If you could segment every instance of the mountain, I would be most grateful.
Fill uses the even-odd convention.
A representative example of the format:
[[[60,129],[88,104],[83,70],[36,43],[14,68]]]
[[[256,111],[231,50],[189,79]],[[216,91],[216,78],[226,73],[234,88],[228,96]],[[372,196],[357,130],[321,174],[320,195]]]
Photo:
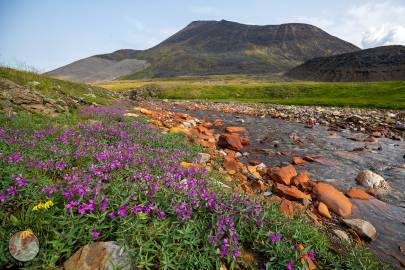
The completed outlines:
[[[295,79],[315,81],[332,81],[336,82],[345,81],[378,81],[401,80],[405,80],[405,46],[394,45],[392,46],[385,46],[327,57],[316,58],[309,60],[303,64],[298,66],[287,72],[287,76]]]
[[[126,78],[157,77],[165,77],[189,75],[230,74],[248,74],[285,72],[311,58],[351,52],[360,50],[356,46],[331,35],[312,25],[295,23],[263,26],[242,24],[224,20],[219,21],[195,21],[156,46],[145,51],[123,50],[108,54],[93,56],[73,63],[47,73],[52,76],[89,81],[96,80],[105,80],[122,76]]]

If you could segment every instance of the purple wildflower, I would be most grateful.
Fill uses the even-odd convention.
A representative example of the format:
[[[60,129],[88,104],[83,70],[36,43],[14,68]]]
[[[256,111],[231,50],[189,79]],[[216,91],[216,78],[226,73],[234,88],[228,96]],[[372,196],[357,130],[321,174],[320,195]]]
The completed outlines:
[[[317,254],[313,251],[309,251],[307,255],[308,255],[309,258],[314,259],[315,259],[316,255]]]
[[[287,267],[288,270],[292,270],[294,267],[294,266],[293,262],[288,262]]]
[[[272,233],[270,236],[270,238],[273,244],[277,243],[281,241],[281,236],[282,238],[281,234],[277,233]]]
[[[93,230],[91,234],[91,236],[95,239],[97,239],[99,236],[100,235],[99,232],[98,232],[95,230]]]

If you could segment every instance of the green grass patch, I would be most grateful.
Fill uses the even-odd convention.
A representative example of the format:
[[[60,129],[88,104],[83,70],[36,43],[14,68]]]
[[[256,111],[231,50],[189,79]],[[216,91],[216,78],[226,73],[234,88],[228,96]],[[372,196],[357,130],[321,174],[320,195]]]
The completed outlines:
[[[57,99],[61,98],[62,99],[66,96],[72,97],[83,100],[90,103],[95,103],[104,105],[108,103],[111,99],[115,97],[114,93],[109,92],[102,88],[86,84],[79,83],[56,79],[52,78],[32,72],[23,71],[0,66],[0,78],[10,80],[20,85],[36,90],[45,96],[50,98]]]
[[[291,105],[307,105],[359,107],[393,109],[405,109],[405,81],[379,82],[348,82],[336,83],[314,82],[274,82],[266,81],[266,77],[241,77],[211,76],[213,77],[172,79],[166,80],[113,81],[100,84],[104,88],[116,91],[148,87],[160,90],[159,98],[178,99],[198,99],[224,101],[233,101],[263,103],[269,103]]]

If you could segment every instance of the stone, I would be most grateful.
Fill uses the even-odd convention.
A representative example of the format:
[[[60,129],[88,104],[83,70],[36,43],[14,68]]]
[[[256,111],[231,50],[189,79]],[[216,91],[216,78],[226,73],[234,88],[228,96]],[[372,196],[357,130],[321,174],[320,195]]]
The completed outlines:
[[[224,158],[224,162],[223,167],[224,167],[226,171],[230,172],[231,171],[236,171],[241,168],[241,164],[234,158],[230,156],[225,156]]]
[[[210,154],[206,153],[198,153],[197,155],[197,159],[198,163],[203,164],[204,164],[208,161],[210,160],[211,156]]]
[[[221,119],[215,119],[214,122],[214,126],[218,128],[221,127],[222,127],[223,124]]]
[[[333,232],[340,240],[350,242],[350,239],[346,232],[342,231],[343,230],[334,229]]]
[[[282,199],[281,203],[280,204],[280,209],[281,211],[289,216],[293,216],[294,214],[294,206],[292,202],[286,199]]]
[[[310,179],[307,171],[301,171],[297,176],[293,178],[293,184],[297,186],[301,186],[304,187],[308,185]]]
[[[389,189],[389,185],[383,177],[369,170],[363,170],[357,175],[356,179],[357,183],[365,187],[369,188],[369,187],[377,189]]]
[[[95,269],[110,270],[116,269],[129,270],[135,269],[131,264],[130,259],[127,253],[119,246],[113,241],[107,242],[98,242],[90,244],[85,245],[72,255],[63,265],[65,270],[91,270]]]
[[[348,226],[354,230],[360,236],[368,240],[375,240],[377,237],[377,232],[375,228],[370,222],[360,219],[343,219],[343,222]]]
[[[242,127],[226,127],[225,130],[227,133],[237,133],[246,132],[246,128]]]
[[[266,192],[267,189],[263,182],[263,181],[256,179],[251,182],[251,186],[253,190],[256,190],[260,192]]]
[[[347,196],[351,198],[356,199],[367,200],[372,198],[372,196],[368,194],[368,193],[361,189],[352,187],[346,193]]]
[[[232,150],[239,151],[243,149],[243,146],[241,142],[241,138],[240,138],[239,134],[233,133],[229,134],[223,134],[219,137],[218,144],[219,147],[227,148]]]
[[[181,133],[186,135],[190,134],[188,133],[190,132],[181,127],[173,127],[169,129],[169,132],[172,133]]]
[[[127,113],[125,114],[124,115],[124,116],[131,117],[131,118],[135,118],[139,117],[139,115],[134,113]]]
[[[294,186],[289,187],[285,185],[279,183],[275,183],[273,186],[273,192],[279,195],[279,196],[283,196],[289,199],[296,200],[311,200],[311,196],[302,192]]]
[[[293,177],[297,176],[297,173],[294,166],[290,165],[287,166],[279,168],[274,168],[270,170],[269,171],[269,176],[275,181],[282,183],[286,185],[290,185],[291,181]]]
[[[259,169],[265,169],[267,166],[263,163],[261,163],[257,165],[256,168]]]
[[[296,156],[292,157],[292,163],[295,165],[301,165],[307,163],[307,161],[306,161],[300,157]]]
[[[327,218],[332,219],[332,217],[327,206],[324,203],[320,202],[318,206],[318,211],[322,216]]]
[[[241,141],[242,145],[245,145],[243,146],[248,145],[250,144],[250,139],[249,138],[245,136],[241,136]]]
[[[348,217],[352,211],[352,205],[351,201],[330,184],[324,183],[316,183],[312,191],[319,201],[324,203],[331,210],[335,213],[344,218]]]

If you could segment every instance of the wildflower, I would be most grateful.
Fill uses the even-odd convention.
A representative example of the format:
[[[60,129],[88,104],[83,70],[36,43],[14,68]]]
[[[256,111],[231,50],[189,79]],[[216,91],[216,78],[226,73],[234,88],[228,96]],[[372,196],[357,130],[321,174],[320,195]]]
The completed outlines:
[[[273,244],[277,243],[281,241],[281,234],[277,233],[272,233],[270,237],[271,240]]]
[[[17,194],[17,191],[15,187],[13,186],[9,186],[11,187],[7,188],[6,193],[8,196],[13,196]]]
[[[93,230],[91,234],[91,236],[95,239],[97,239],[99,236],[100,235],[99,232],[98,232],[95,230]]]
[[[294,266],[293,262],[288,262],[287,267],[288,270],[292,270]]]
[[[71,211],[72,208],[78,205],[78,202],[74,200],[70,201],[67,205],[66,203],[66,208]]]
[[[115,217],[115,213],[114,212],[110,212],[107,216],[111,219],[113,219]]]
[[[166,215],[167,214],[163,211],[159,211],[156,215],[161,219],[163,219]]]
[[[43,203],[39,203],[33,207],[32,211],[37,211],[41,209],[48,209],[54,205],[55,204],[51,201],[53,200],[48,200],[47,202]]]
[[[122,206],[122,207],[118,209],[117,214],[121,216],[123,218],[125,218],[127,214],[127,212],[126,214],[128,206],[126,205]]]
[[[309,258],[314,259],[315,259],[316,253],[313,251],[309,251],[311,252],[307,252],[309,253],[307,254]]]
[[[224,257],[228,255],[229,251],[229,243],[227,238],[224,238],[223,241],[223,245],[221,245],[220,249],[220,253],[222,257]]]

